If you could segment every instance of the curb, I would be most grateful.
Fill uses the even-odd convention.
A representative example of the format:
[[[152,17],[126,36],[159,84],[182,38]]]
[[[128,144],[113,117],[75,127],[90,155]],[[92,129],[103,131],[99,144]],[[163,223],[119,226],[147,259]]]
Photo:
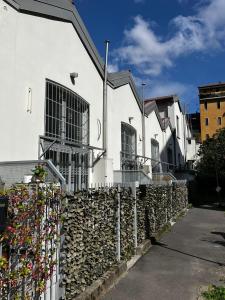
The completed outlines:
[[[121,262],[120,264],[104,274],[101,278],[97,280],[81,294],[73,300],[96,300],[98,299],[110,290],[126,273],[129,269],[133,267],[138,260],[150,249],[151,245],[151,244],[150,240],[145,240],[136,250],[136,254],[130,261],[126,262]]]

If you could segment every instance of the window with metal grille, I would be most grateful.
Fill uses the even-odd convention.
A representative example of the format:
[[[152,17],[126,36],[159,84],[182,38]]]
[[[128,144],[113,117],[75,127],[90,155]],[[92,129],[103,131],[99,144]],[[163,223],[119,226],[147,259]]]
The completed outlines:
[[[160,163],[159,159],[160,161],[159,150],[159,144],[155,139],[151,139],[151,154],[152,162],[151,160],[152,166],[152,172],[155,173],[160,172]]]
[[[88,146],[89,142],[89,104],[77,94],[69,89],[48,79],[46,82],[46,104],[45,127],[45,137],[57,140],[52,144],[51,140],[43,142],[46,148],[50,147],[45,154],[45,159],[50,159],[59,170],[66,180],[69,190],[74,191],[80,190],[88,187],[88,176],[89,154]]]
[[[76,143],[81,144],[87,145],[89,142],[89,104],[77,94],[69,89],[52,81],[46,80],[46,107],[45,130],[45,135],[51,137]]]
[[[122,168],[125,169],[129,170],[137,168],[136,167],[136,143],[137,145],[136,138],[136,130],[130,125],[125,123],[121,123],[121,137],[122,151],[121,149],[122,157]]]
[[[177,130],[177,137],[180,137],[180,125],[179,118],[180,117],[176,116]]]

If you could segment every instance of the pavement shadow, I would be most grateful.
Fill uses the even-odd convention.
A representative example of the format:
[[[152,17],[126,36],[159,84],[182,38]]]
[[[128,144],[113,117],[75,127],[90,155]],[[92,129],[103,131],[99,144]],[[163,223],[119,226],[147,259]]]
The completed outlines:
[[[202,241],[204,241],[208,242],[212,244],[215,244],[225,247],[225,241],[222,240],[216,240],[206,239],[202,239]],[[211,232],[211,234],[216,235],[223,238],[225,240],[225,233],[223,232],[222,232],[215,231]]]
[[[165,244],[158,241],[154,238],[153,240],[152,238],[152,245],[160,247],[168,250],[171,251],[182,254],[183,255],[199,259],[203,261],[204,261],[215,264],[219,266],[225,266],[225,263],[223,263],[216,261],[205,258],[189,253],[176,249],[172,248]]]
[[[225,238],[225,232],[222,232],[212,231],[211,234],[218,235],[222,237],[224,240]]]
[[[199,205],[194,205],[195,208],[197,208],[211,210],[220,211],[224,211],[225,213],[225,207],[220,205],[219,203],[208,203],[206,204],[207,203]]]

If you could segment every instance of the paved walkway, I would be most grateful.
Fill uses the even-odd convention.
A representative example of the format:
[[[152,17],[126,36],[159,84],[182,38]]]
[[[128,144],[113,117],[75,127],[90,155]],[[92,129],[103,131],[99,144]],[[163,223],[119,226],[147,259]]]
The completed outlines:
[[[186,217],[176,223],[170,232],[161,239],[159,245],[154,245],[146,255],[140,259],[137,263],[116,286],[108,294],[103,297],[104,300],[196,300],[201,286],[207,286],[212,283],[221,285],[221,281],[225,276],[225,216],[224,211],[220,211],[213,207],[205,207],[199,208],[194,208],[189,211]]]

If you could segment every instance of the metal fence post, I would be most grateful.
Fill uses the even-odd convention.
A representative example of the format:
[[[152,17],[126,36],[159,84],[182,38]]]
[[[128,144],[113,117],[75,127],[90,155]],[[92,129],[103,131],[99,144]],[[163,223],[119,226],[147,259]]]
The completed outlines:
[[[137,196],[136,192],[137,184],[135,181],[132,185],[132,191],[134,199],[134,243],[135,249],[136,249],[138,245],[137,232]]]
[[[155,211],[153,207],[152,207],[153,221],[153,232],[155,235],[156,231],[156,222]]]
[[[117,212],[117,259],[119,263],[121,259],[121,238],[120,233],[121,227],[120,229],[120,224],[121,210],[120,212],[121,205],[121,201],[120,197],[121,189],[120,185],[118,185],[118,195]]]
[[[171,221],[173,218],[173,202],[172,204],[173,200],[173,185],[171,182],[170,189],[170,204],[171,208],[170,206],[171,212]]]

